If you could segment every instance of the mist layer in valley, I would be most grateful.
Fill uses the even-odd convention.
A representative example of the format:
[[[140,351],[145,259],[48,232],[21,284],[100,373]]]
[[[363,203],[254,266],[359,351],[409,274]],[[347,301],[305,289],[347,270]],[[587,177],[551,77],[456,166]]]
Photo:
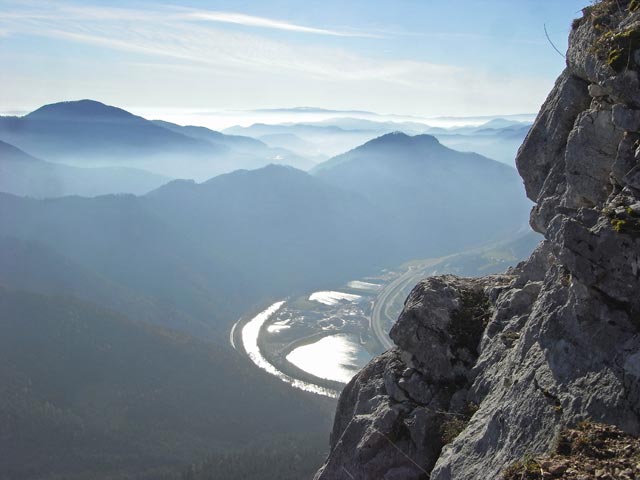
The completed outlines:
[[[409,135],[429,134],[435,136],[443,145],[461,151],[475,152],[512,166],[515,155],[531,124],[529,115],[498,117],[440,118],[417,121],[378,115],[367,112],[348,112],[305,109],[279,112],[275,118],[300,119],[293,122],[226,127],[222,132],[199,126],[182,125],[162,120],[151,121],[121,109],[89,100],[46,105],[23,116],[0,116],[0,191],[41,198],[70,195],[93,196],[114,193],[145,194],[172,179],[191,179],[201,182],[217,175],[240,169],[255,169],[271,164],[289,165],[305,171],[312,170],[323,162],[386,134],[400,131]],[[195,120],[204,120],[196,115]]]

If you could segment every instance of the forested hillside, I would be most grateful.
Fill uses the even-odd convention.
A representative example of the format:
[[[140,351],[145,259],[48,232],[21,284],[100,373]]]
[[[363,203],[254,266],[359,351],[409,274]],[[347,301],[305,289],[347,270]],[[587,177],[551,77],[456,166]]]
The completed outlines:
[[[247,439],[252,439],[254,447],[282,435],[297,435],[300,442],[326,435],[332,402],[322,397],[295,391],[240,359],[237,353],[191,337],[130,320],[117,313],[71,298],[10,291],[2,287],[0,295],[0,449],[3,453],[0,465],[0,478],[79,479],[109,477],[112,472],[122,479],[158,478],[159,472],[177,474],[188,464],[215,452],[247,449]]]

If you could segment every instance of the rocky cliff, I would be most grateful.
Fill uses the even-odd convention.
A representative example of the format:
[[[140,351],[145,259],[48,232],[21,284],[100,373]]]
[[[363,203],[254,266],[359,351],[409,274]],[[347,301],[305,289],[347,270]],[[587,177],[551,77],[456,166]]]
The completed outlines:
[[[503,275],[474,279],[446,276],[429,278],[417,285],[406,301],[405,308],[390,334],[397,347],[372,360],[347,386],[341,396],[330,441],[331,453],[315,479],[498,479],[509,465],[529,456],[553,452],[563,430],[585,420],[612,425],[631,435],[640,433],[640,1],[606,0],[585,9],[572,26],[566,70],[560,75],[519,152],[516,162],[529,198],[535,202],[530,225],[546,237],[529,259]]]

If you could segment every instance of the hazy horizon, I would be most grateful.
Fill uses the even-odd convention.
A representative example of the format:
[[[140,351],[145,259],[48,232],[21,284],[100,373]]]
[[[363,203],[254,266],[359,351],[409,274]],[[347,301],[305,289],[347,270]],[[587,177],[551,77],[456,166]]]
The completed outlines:
[[[198,110],[228,112],[310,105],[323,109],[373,111],[401,117],[504,115],[536,111],[565,63],[545,37],[545,25],[552,41],[563,51],[572,19],[579,15],[583,2],[522,1],[458,2],[455,6],[413,1],[390,4],[382,2],[306,2],[303,10],[296,1],[285,0],[267,5],[253,0],[231,5],[222,1],[206,2],[195,0],[175,6],[171,2],[29,1],[0,0],[0,60],[9,67],[0,74],[4,87],[0,100],[4,112],[26,111],[47,103],[90,98],[140,114],[155,110],[171,121],[170,112]],[[229,126],[243,121],[217,124]]]
[[[431,127],[449,128],[480,125],[494,119],[503,118],[523,122],[531,122],[536,117],[535,113],[524,112],[503,114],[499,112],[491,114],[466,116],[444,115],[429,117],[368,111],[336,110],[310,106],[297,106],[267,109],[232,110],[194,109],[133,108],[129,109],[116,104],[110,104],[110,106],[118,107],[149,120],[161,120],[183,125],[203,126],[215,130],[222,130],[235,126],[247,127],[257,123],[272,124],[286,124],[323,122],[338,119],[356,118],[379,122],[392,122],[396,123],[411,122]],[[15,109],[0,109],[0,116],[24,116],[40,108],[45,104]],[[85,99],[63,100],[71,102]],[[61,103],[55,100],[46,104]],[[89,99],[105,103],[99,99]]]

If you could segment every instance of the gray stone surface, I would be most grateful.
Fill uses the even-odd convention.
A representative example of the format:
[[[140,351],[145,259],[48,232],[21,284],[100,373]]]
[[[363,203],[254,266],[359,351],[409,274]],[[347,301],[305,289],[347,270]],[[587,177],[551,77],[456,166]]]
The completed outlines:
[[[615,126],[620,129],[632,132],[638,132],[640,129],[640,111],[629,108],[623,104],[615,104],[612,108],[612,121]]]
[[[517,163],[529,197],[536,202],[531,215],[531,226],[546,238],[528,260],[504,275],[471,280],[448,276],[426,279],[413,290],[391,334],[397,347],[372,361],[346,388],[338,405],[329,458],[316,479],[420,478],[474,480],[498,478],[504,468],[526,455],[550,452],[561,429],[586,419],[612,424],[631,434],[640,434],[640,167],[639,160],[640,88],[635,61],[620,71],[614,71],[597,45],[599,34],[590,16],[572,30],[565,72],[560,76],[518,154]],[[606,19],[613,33],[640,26],[640,12],[629,14],[623,1],[623,9],[611,8]],[[453,422],[457,425],[453,439],[442,434]],[[640,58],[636,52],[628,52],[630,59]]]
[[[479,344],[485,324],[493,311],[486,292],[490,286],[507,284],[513,279],[508,276],[493,276],[480,279],[461,279],[453,276],[431,277],[417,285],[408,298],[403,312],[390,334],[399,347],[389,351],[372,361],[346,386],[340,398],[330,441],[332,453],[316,479],[346,478],[365,479],[426,478],[427,473],[433,466],[441,450],[448,425],[455,424],[458,419],[466,419],[468,407],[467,390],[471,385],[471,370],[477,358]]]
[[[616,157],[617,149],[624,132],[613,125],[611,111],[608,104],[604,103],[581,113],[576,120],[573,128],[569,134],[564,154],[565,164],[564,177],[567,187],[561,205],[573,208],[586,207],[593,207],[603,202],[613,190],[609,177]]]
[[[549,95],[535,121],[518,153],[516,163],[525,183],[525,187],[528,197],[535,202],[539,202],[541,195],[547,196],[554,191],[560,180],[550,174],[553,167],[563,162],[565,149],[568,137],[579,114],[588,108],[591,101],[588,91],[588,83],[572,75],[566,69],[556,82],[555,87]]]

